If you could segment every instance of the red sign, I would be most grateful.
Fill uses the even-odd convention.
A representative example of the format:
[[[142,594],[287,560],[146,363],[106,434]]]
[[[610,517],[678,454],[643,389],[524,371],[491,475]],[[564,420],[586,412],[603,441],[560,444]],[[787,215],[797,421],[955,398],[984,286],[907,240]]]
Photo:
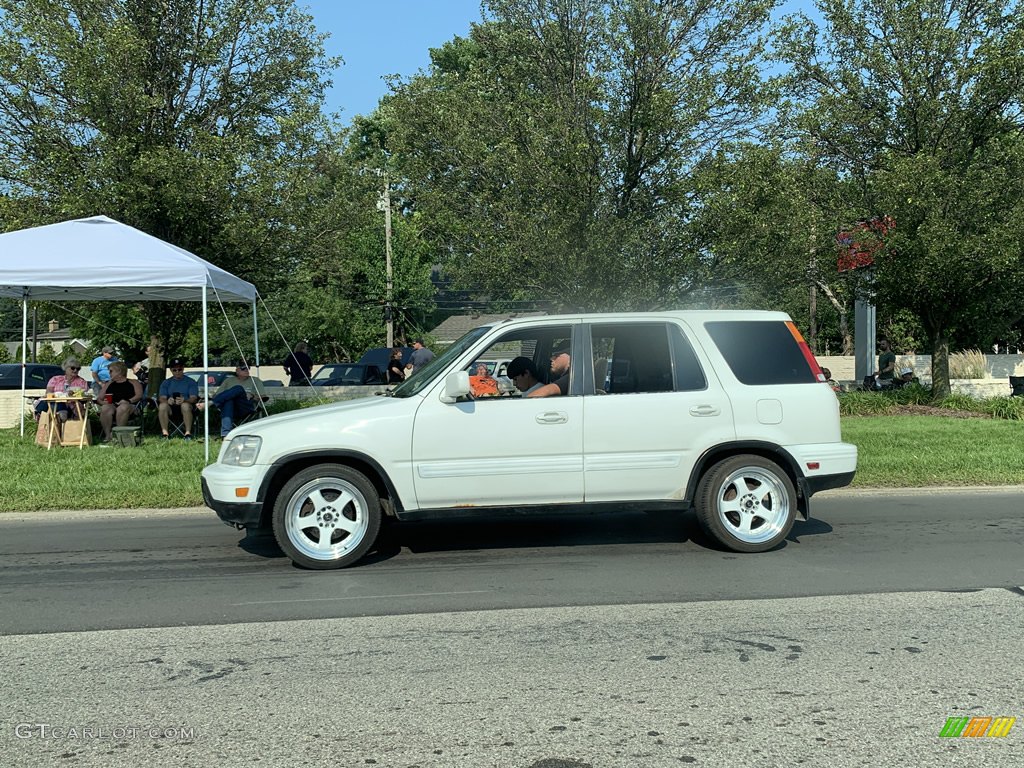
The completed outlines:
[[[870,266],[874,263],[874,256],[883,245],[883,238],[895,228],[895,220],[888,215],[858,222],[851,228],[839,232],[836,237],[839,253],[837,260],[838,271],[842,272]]]

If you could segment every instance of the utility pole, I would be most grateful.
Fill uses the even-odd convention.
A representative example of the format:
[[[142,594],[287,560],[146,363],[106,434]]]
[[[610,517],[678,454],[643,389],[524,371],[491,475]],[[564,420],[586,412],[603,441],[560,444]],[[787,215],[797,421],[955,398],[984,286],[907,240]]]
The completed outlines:
[[[392,234],[389,180],[386,171],[383,172],[384,183],[383,192],[378,203],[378,209],[383,209],[385,220],[385,241],[386,275],[385,314],[386,332],[386,345],[390,350],[394,345],[394,331],[393,310],[392,306],[393,296],[392,249],[391,243]]]

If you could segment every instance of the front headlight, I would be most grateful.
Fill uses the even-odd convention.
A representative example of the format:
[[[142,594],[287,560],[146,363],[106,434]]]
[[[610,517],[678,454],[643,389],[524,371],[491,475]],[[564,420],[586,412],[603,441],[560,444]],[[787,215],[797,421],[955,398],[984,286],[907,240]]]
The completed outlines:
[[[225,451],[221,460],[223,465],[244,466],[252,466],[255,462],[261,446],[262,440],[259,436],[240,436],[232,439]]]

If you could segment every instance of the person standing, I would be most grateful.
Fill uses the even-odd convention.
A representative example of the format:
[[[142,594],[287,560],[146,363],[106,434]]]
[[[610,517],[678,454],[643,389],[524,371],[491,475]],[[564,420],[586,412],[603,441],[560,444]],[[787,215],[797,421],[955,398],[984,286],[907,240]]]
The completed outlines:
[[[402,347],[395,347],[391,353],[387,368],[387,384],[398,384],[405,380],[405,371],[402,364],[403,352]]]
[[[875,374],[876,384],[879,388],[886,388],[891,387],[893,383],[896,364],[896,355],[891,349],[889,340],[885,337],[880,337],[878,344],[879,351],[878,360],[878,369]]]
[[[285,373],[290,377],[289,386],[308,386],[312,373],[313,362],[308,352],[308,345],[303,340],[295,345],[294,349],[284,361],[283,366]]]
[[[110,364],[119,360],[115,355],[113,348],[109,346],[104,346],[99,354],[92,362],[90,366],[92,373],[94,389],[98,392],[104,385],[112,379],[109,370]]]
[[[412,366],[412,373],[415,373],[434,359],[434,353],[426,347],[422,338],[413,341],[414,352],[412,354],[410,362]]]

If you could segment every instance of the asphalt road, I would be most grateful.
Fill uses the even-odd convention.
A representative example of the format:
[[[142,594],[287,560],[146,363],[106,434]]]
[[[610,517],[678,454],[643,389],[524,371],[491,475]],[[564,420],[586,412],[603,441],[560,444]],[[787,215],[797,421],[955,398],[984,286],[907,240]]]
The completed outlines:
[[[537,607],[660,603],[1002,587],[1024,585],[1024,491],[1012,489],[1000,491],[916,491],[815,497],[813,520],[797,524],[783,548],[757,555],[739,555],[714,549],[702,536],[692,516],[632,514],[402,525],[364,564],[343,571],[311,572],[295,568],[269,537],[249,537],[225,525],[210,511],[130,515],[39,513],[0,516],[0,634],[53,632]]]
[[[693,521],[631,514],[549,520],[404,525],[366,565],[321,574],[295,569],[267,539],[249,540],[206,513],[2,515],[0,523],[0,763],[4,768],[79,767],[393,766],[397,768],[627,768],[689,765],[728,768],[792,765],[862,768],[866,766],[1018,766],[1024,763],[1024,588],[1022,490],[1000,491],[834,496],[817,501],[815,522],[800,524],[784,547],[768,554],[739,556],[715,550],[699,537]],[[949,718],[1017,717],[1005,737],[945,738],[938,736]]]

